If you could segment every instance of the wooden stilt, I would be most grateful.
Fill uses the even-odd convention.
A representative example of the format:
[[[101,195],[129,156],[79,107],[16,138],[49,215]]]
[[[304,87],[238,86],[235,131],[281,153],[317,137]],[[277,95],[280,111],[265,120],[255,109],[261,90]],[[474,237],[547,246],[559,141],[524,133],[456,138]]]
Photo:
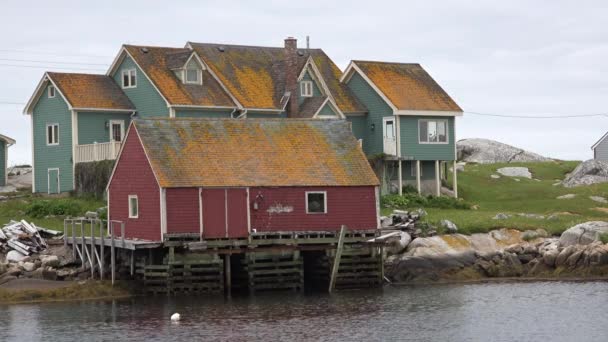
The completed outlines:
[[[440,171],[440,167],[439,162],[437,159],[435,162],[435,171],[436,189],[436,196],[441,196],[441,186]]]
[[[398,190],[398,194],[401,195],[403,194],[403,179],[402,166],[402,162],[400,159],[398,162],[398,185],[399,189]]]
[[[100,279],[102,280],[104,279],[105,265],[105,241],[102,226],[103,228],[103,221],[101,221],[100,224],[100,252],[101,256],[100,273]]]
[[[453,165],[453,189],[454,197],[457,198],[458,198],[457,178],[457,162],[458,161],[454,160]]]
[[[225,277],[225,291],[228,296],[232,295],[231,294],[231,290],[232,284],[231,279],[232,281],[231,268],[231,255],[226,253],[224,261],[225,273],[224,271]]]
[[[71,222],[72,238],[73,254],[73,258],[76,259],[76,254],[77,246],[75,234],[75,222],[73,221]]]
[[[418,194],[421,194],[422,190],[421,189],[421,165],[420,160],[417,160],[416,163],[416,182]]]
[[[134,269],[135,265],[134,260],[134,250],[131,251],[130,260],[130,273],[131,277],[134,276]]]
[[[337,248],[336,250],[336,254],[334,258],[334,262],[332,268],[330,280],[329,289],[330,294],[334,290],[338,273],[341,256],[343,250],[344,240],[346,234],[347,228],[345,225],[342,225],[339,236]]]
[[[112,223],[110,223],[111,245],[111,251],[110,249],[111,257],[111,266],[110,264],[111,270],[111,282],[113,286],[115,282],[115,245],[114,230],[111,224]]]

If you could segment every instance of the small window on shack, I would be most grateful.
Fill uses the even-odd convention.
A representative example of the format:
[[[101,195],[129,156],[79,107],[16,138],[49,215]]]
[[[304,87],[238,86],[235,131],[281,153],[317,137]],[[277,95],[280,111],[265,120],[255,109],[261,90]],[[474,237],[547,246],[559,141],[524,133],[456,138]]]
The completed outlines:
[[[137,195],[129,195],[128,197],[129,211],[129,218],[138,218],[139,211],[138,204],[138,199]]]
[[[122,71],[122,88],[134,88],[137,86],[137,82],[136,69],[128,69]]]
[[[186,68],[185,71],[184,83],[189,84],[202,84],[202,70],[197,68]]]
[[[48,98],[55,98],[56,94],[55,96],[55,87],[53,86],[49,86],[48,89]]]
[[[312,97],[313,95],[313,86],[312,81],[302,81],[300,84],[301,96],[304,97]]]
[[[306,214],[320,214],[327,213],[327,195],[325,191],[319,192],[306,192]]]

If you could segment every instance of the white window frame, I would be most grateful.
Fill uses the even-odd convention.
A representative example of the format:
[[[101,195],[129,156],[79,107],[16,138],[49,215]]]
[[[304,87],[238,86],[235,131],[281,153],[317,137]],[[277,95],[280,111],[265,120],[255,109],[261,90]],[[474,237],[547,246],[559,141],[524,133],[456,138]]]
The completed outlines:
[[[46,126],[45,132],[46,138],[46,145],[49,146],[55,146],[59,145],[59,124],[57,123],[47,123]],[[51,137],[52,139],[50,144],[49,141],[49,127],[54,127],[54,126],[58,126],[56,132],[54,128],[51,131]]]
[[[124,133],[125,135],[124,128],[124,121],[122,120],[110,120],[109,123],[109,141],[111,142],[116,141],[112,138],[114,138],[113,134],[112,129],[113,124],[120,124],[121,139],[120,141],[121,143],[124,139]]]
[[[121,75],[121,81],[122,87],[123,89],[136,88],[137,86],[137,73],[135,68],[130,68],[132,69],[128,69],[122,70]],[[125,84],[125,75],[129,76],[128,77],[128,84]],[[132,79],[136,80],[134,81],[136,82],[131,83]]]
[[[129,212],[128,213],[128,217],[131,219],[137,219],[139,216],[139,205],[138,196],[136,195],[129,195],[128,198],[128,208]],[[136,215],[133,215],[133,211],[132,200],[135,199],[135,202],[137,211]]]
[[[328,210],[327,203],[327,191],[306,191],[305,194],[305,200],[306,214],[327,214]],[[323,194],[324,196],[324,212],[309,212],[308,203],[308,195],[311,194]]]
[[[185,68],[183,71],[183,78],[184,84],[193,84],[202,85],[202,70],[199,68]],[[197,80],[193,82],[192,81],[188,81],[187,77],[189,69],[190,71],[195,70],[197,74]]]
[[[50,85],[48,88],[48,98],[55,98],[56,96],[56,90],[54,86]]]
[[[301,97],[312,97],[313,95],[313,86],[312,81],[307,80],[305,81],[301,81],[300,84],[300,93]]]
[[[419,144],[440,144],[446,145],[444,144],[449,144],[450,140],[449,133],[449,121],[444,119],[419,119],[418,122],[418,140]],[[445,129],[446,141],[444,142],[437,141],[435,142],[421,141],[421,133],[420,135],[421,127],[421,123],[423,122],[427,122],[427,136],[428,134],[428,123],[431,122],[435,122],[436,124],[440,122],[444,122],[445,124]]]

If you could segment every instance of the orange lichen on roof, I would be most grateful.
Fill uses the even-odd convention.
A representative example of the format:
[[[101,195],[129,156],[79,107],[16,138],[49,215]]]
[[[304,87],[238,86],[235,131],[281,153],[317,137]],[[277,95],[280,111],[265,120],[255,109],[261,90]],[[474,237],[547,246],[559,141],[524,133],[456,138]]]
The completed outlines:
[[[435,81],[419,64],[388,63],[384,62],[353,61],[377,87],[392,103],[399,110],[416,110],[447,111],[462,112],[462,110],[454,101]]]
[[[366,112],[367,110],[357,99],[352,93],[346,84],[340,83],[340,79],[342,75],[342,71],[338,67],[321,49],[316,49],[311,52],[313,61],[319,70],[328,88],[338,107],[344,113],[351,113]]]
[[[67,101],[75,108],[110,109],[125,109],[130,110],[135,108],[128,98],[110,76],[103,75],[68,73],[58,73],[50,72],[46,74],[58,88],[61,93],[65,96]]]
[[[261,120],[251,119],[236,120],[224,119],[138,119],[134,122],[161,187],[268,186],[368,186],[377,185],[378,181],[367,160],[350,130],[350,126],[342,120],[268,119]]]
[[[162,96],[172,105],[188,105],[234,107],[235,104],[212,76],[207,72],[203,72],[203,85],[186,85],[175,75],[174,71],[170,69],[171,64],[169,59],[175,57],[176,54],[183,54],[189,57],[193,53],[188,49],[157,47],[148,47],[125,45],[125,48],[158,89]],[[185,60],[188,58],[181,58]]]

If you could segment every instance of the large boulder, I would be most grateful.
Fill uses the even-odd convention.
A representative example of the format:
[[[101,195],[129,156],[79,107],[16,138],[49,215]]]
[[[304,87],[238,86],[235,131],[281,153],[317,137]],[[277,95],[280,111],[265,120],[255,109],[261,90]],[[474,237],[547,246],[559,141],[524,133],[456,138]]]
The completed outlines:
[[[604,234],[608,234],[608,222],[600,221],[591,221],[576,225],[563,232],[559,241],[560,246],[565,247],[579,244],[586,245],[600,240],[600,235]]]
[[[550,159],[528,151],[492,140],[484,139],[464,139],[457,142],[457,152],[458,160],[483,164],[521,162],[541,162],[552,161]]]
[[[519,177],[531,179],[532,178],[532,174],[531,173],[527,167],[504,167],[499,169],[496,171],[504,176],[511,177]]]
[[[42,255],[44,256],[40,256],[41,264],[44,267],[59,267],[60,265],[60,261],[58,257],[54,255]]]
[[[562,182],[562,185],[566,187],[573,187],[608,182],[608,161],[588,160],[578,165]]]

